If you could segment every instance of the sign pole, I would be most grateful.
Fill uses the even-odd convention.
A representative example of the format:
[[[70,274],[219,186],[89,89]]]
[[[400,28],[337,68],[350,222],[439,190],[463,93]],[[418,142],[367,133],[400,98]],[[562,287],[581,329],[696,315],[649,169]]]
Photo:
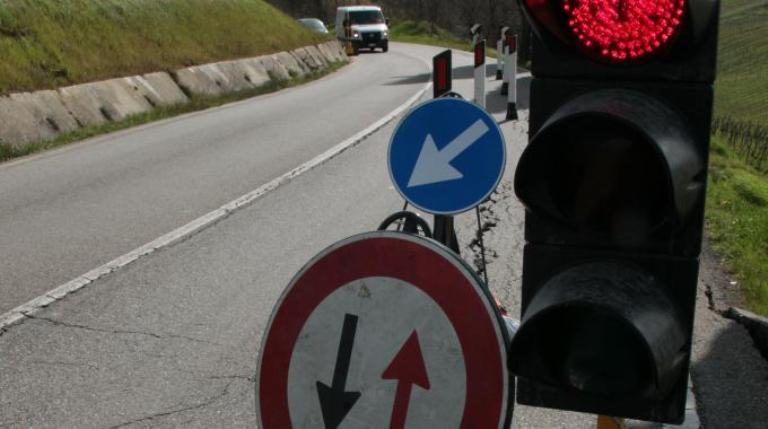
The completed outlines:
[[[506,36],[507,40],[508,50],[507,61],[505,61],[508,72],[508,89],[507,94],[508,98],[506,120],[518,120],[518,115],[516,103],[517,101],[517,44],[518,36],[508,31]]]
[[[433,58],[433,78],[434,98],[439,98],[452,91],[452,51],[447,49]],[[453,217],[444,215],[434,215],[433,231],[433,238],[453,250],[456,254],[460,254],[458,243],[454,228]]]
[[[454,220],[453,216],[441,215],[434,215],[433,238],[437,241],[443,244],[452,250],[458,255],[460,252],[458,241],[455,231],[454,224]]]
[[[485,87],[486,65],[486,40],[479,40],[474,46],[474,84],[475,93],[474,102],[484,109],[486,108],[486,92]]]

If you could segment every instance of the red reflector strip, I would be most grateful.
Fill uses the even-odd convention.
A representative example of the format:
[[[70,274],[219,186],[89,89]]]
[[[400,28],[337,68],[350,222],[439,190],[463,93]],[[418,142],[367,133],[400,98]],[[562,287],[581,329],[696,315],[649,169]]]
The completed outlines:
[[[438,89],[443,90],[447,89],[447,79],[448,81],[447,72],[447,61],[443,58],[439,58],[436,62],[436,81],[435,83]]]
[[[474,64],[475,68],[479,67],[485,64],[486,52],[485,41],[479,43],[475,46],[474,53]]]
[[[506,43],[509,48],[509,53],[512,54],[516,52],[517,48],[517,36],[515,35],[507,35],[506,39]]]
[[[452,66],[451,51],[447,50],[438,55],[433,58],[433,71],[432,75],[433,81],[433,93],[435,98],[441,97],[452,90]]]

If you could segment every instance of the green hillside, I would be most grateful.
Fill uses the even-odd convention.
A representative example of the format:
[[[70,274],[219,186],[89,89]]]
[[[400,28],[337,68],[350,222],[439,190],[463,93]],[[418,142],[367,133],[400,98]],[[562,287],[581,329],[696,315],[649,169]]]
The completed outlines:
[[[320,41],[323,37],[309,31],[262,0],[0,0],[0,93],[47,88],[145,72],[172,69],[190,65],[257,55],[290,49]]]
[[[471,44],[469,40],[461,39],[450,33],[425,21],[403,21],[395,24],[391,29],[391,38],[396,41],[407,43],[413,43],[446,47],[467,51],[471,49]]]
[[[768,0],[725,0],[722,5],[719,47],[718,79],[716,84],[715,129],[710,164],[710,176],[707,205],[707,233],[744,293],[747,307],[768,316],[768,77]]]
[[[443,29],[433,25],[425,21],[403,21],[395,24],[391,29],[391,36],[392,40],[405,43],[411,43],[445,47],[459,50],[472,51],[471,41],[467,39],[462,39]],[[497,54],[494,46],[487,46],[486,54],[495,58]]]
[[[743,121],[758,122],[768,126],[768,0],[725,0],[722,4],[719,50],[719,61],[716,97],[716,115],[733,117]]]

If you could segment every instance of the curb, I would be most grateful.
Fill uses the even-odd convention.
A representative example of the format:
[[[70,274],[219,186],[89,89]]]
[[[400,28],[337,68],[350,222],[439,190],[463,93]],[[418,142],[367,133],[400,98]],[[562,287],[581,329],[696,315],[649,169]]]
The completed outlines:
[[[0,97],[0,145],[15,146],[52,140],[62,133],[85,127],[121,121],[132,115],[150,112],[159,107],[182,105],[190,102],[190,96],[199,95],[218,96],[261,87],[270,83],[306,75],[347,59],[338,42],[330,41],[317,45],[311,45],[293,50],[254,57],[198,65],[171,71],[162,71],[139,75],[120,77],[61,87],[56,89],[14,93]]]

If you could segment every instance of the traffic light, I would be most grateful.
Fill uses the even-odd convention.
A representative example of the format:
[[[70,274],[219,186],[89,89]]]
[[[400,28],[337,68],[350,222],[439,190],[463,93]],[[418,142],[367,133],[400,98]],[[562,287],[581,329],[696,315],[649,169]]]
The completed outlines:
[[[716,52],[719,5],[718,0],[520,0],[533,31],[529,142],[518,163],[514,190],[526,208],[521,327],[511,344],[510,370],[518,376],[518,403],[670,423],[683,422],[703,221]]]

